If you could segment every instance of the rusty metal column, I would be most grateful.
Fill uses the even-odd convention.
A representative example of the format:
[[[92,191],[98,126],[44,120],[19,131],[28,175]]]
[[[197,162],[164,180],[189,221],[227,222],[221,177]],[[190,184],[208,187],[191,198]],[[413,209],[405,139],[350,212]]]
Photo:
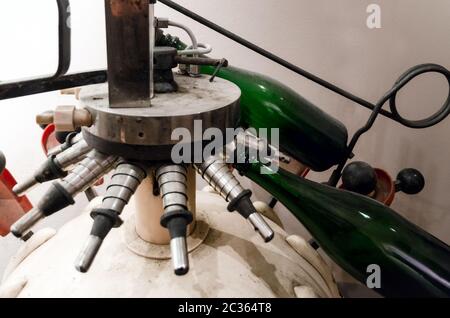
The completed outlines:
[[[105,0],[107,44],[108,70],[109,98],[109,103],[111,108],[125,108],[146,107],[150,107],[151,87],[151,66],[150,31],[150,23],[153,23],[153,18],[149,14],[149,0]]]

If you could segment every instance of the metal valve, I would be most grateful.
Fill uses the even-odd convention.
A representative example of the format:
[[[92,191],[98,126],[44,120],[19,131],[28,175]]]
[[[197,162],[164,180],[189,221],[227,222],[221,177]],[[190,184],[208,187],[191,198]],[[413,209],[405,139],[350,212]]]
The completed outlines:
[[[65,178],[58,182],[53,183],[50,188],[38,204],[37,207],[30,211],[15,223],[11,226],[11,232],[17,237],[21,237],[35,224],[42,219],[55,213],[69,206],[74,204],[74,196],[90,187],[99,179],[111,169],[118,158],[115,156],[106,155],[101,153],[96,150],[92,150],[83,161],[80,162]]]
[[[195,167],[202,177],[229,203],[228,208],[229,212],[236,211],[251,223],[254,228],[266,242],[273,240],[274,235],[273,231],[261,215],[257,212],[250,199],[252,194],[250,190],[245,190],[233,174],[231,170],[223,160],[217,157],[210,157],[202,164],[196,164]]]
[[[92,150],[92,149],[83,139],[71,147],[63,151],[56,155],[49,156],[46,162],[43,163],[40,168],[37,169],[33,176],[13,187],[13,192],[20,197],[22,195],[36,185],[67,176],[67,172],[71,167],[74,164],[82,160],[85,154]]]
[[[123,161],[118,164],[112,177],[103,200],[101,207],[93,210],[90,214],[94,220],[90,235],[76,261],[75,264],[76,269],[81,272],[87,272],[89,269],[103,241],[113,227],[119,227],[122,223],[120,215],[142,181],[147,175],[145,169],[134,163]]]
[[[181,165],[169,164],[163,166],[156,170],[156,177],[163,202],[164,213],[161,218],[161,225],[167,228],[171,237],[170,246],[172,257],[172,262],[174,269],[175,275],[185,275],[189,269],[189,264],[186,238],[188,225],[193,221],[193,217],[190,211],[188,211],[187,204],[188,197],[187,192],[187,172],[185,166]]]

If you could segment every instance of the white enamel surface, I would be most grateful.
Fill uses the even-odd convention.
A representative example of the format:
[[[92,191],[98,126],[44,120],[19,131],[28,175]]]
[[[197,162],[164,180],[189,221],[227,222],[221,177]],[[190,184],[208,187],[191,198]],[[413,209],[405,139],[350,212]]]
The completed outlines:
[[[26,258],[7,279],[5,286],[13,286],[26,279],[26,284],[17,297],[256,297],[297,297],[294,287],[305,286],[309,292],[303,295],[324,297],[333,295],[327,282],[308,260],[300,256],[286,241],[286,233],[274,223],[269,221],[276,233],[272,242],[265,244],[244,219],[236,213],[229,213],[226,209],[226,203],[215,193],[197,192],[197,212],[206,213],[210,227],[208,235],[203,244],[189,254],[190,260],[190,271],[186,276],[178,277],[174,275],[170,260],[153,260],[136,255],[128,249],[123,241],[122,229],[113,230],[107,238],[89,272],[83,275],[74,269],[74,261],[89,232],[92,221],[86,212],[63,227],[57,234]],[[125,219],[133,212],[131,204],[123,215]]]

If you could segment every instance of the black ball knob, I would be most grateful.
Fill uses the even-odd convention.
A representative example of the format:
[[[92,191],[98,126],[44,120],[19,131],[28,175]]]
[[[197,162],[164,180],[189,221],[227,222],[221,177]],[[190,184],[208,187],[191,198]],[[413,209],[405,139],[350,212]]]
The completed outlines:
[[[344,188],[349,191],[355,192],[360,194],[367,195],[374,191],[377,183],[377,179],[375,171],[370,165],[364,162],[357,161],[359,162],[354,162],[347,165],[343,172],[342,179]]]
[[[412,195],[417,194],[423,190],[425,186],[425,179],[421,172],[415,169],[411,168],[401,170],[397,176],[396,187],[396,191],[401,191],[407,194]]]

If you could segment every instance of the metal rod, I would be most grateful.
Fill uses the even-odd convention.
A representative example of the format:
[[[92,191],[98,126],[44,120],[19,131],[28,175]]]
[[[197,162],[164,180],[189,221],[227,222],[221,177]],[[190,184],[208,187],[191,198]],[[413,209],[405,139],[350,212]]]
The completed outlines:
[[[233,174],[230,168],[222,158],[212,156],[203,163],[201,164],[195,164],[194,167],[204,180],[229,203],[228,208],[229,212],[236,211],[242,216],[249,221],[266,243],[272,240],[274,236],[274,232],[266,222],[259,214],[253,205],[250,199],[252,194],[250,190],[245,190],[237,179]]]
[[[108,68],[109,98],[110,108],[142,107],[146,107],[150,106],[150,98],[151,94],[150,87],[151,83],[150,74],[150,37],[149,0],[105,0]]]
[[[215,59],[204,57],[193,57],[179,56],[175,56],[175,61],[179,64],[203,65],[217,66],[221,64],[223,68],[224,67],[228,67],[228,61],[225,59]]]
[[[356,131],[347,148],[348,155],[350,156],[361,136],[371,129],[386,102],[390,101],[390,106],[397,121],[408,127],[419,129],[430,127],[439,123],[450,115],[450,71],[440,65],[434,64],[421,64],[410,69],[402,75],[392,88],[380,99],[365,125]],[[441,109],[431,116],[425,119],[417,121],[409,121],[403,118],[396,110],[396,98],[399,91],[412,80],[418,76],[425,73],[439,73],[445,76],[448,82],[449,88],[449,94],[447,99],[441,108]],[[342,174],[342,172],[348,160],[348,157],[346,157],[338,166],[329,179],[328,184],[332,186],[336,186]]]
[[[67,75],[57,78],[48,77],[46,78],[32,78],[19,81],[3,82],[0,85],[0,100],[14,98],[36,94],[53,91],[70,88],[107,82],[107,74],[105,70],[98,70],[96,71],[92,71]]]

